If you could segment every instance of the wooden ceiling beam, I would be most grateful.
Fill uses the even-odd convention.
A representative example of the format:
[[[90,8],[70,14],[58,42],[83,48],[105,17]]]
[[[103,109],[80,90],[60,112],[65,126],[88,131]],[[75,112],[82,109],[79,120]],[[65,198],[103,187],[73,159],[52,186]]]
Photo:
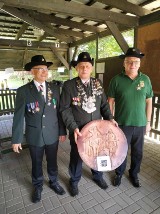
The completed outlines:
[[[139,20],[139,25],[142,25],[150,23],[159,22],[160,22],[160,11],[155,11],[157,12],[154,12],[145,16],[141,17]]]
[[[129,13],[133,14],[137,16],[143,16],[152,12],[139,6],[129,2],[126,0],[97,0],[97,1],[107,5],[112,6],[112,7],[117,8],[127,13]]]
[[[14,8],[6,6],[3,6],[2,8],[5,12],[9,13],[14,16],[38,28],[42,29],[50,35],[55,37],[61,41],[63,41],[69,43],[73,41],[72,39],[67,37],[56,34],[53,29],[50,28],[45,26],[45,25],[35,19],[34,19],[24,10],[23,9],[21,10]]]
[[[82,17],[86,19],[92,20],[100,22],[110,21],[128,26],[138,26],[138,18],[136,17],[130,16],[123,14],[118,13],[109,11],[102,9],[91,7],[81,4],[73,2],[70,2],[62,0],[45,0],[45,5],[43,0],[36,1],[30,0],[1,0],[5,5],[15,7],[29,9],[40,11],[44,11],[52,13],[56,13],[65,14],[71,16],[78,16]],[[43,4],[43,8],[42,10],[42,6]]]
[[[106,23],[109,29],[117,42],[123,51],[125,53],[129,47],[123,36],[119,30],[116,24],[112,22],[106,21]]]
[[[32,41],[32,46],[27,46],[27,42],[24,40],[14,40],[4,39],[0,39],[0,44],[1,48],[3,46],[8,48],[9,47],[21,47],[25,48],[23,47],[34,48],[50,48],[50,46],[53,46],[53,41],[52,43],[50,42],[44,42]],[[66,49],[68,48],[68,45],[66,44],[62,44],[61,42],[59,49],[57,50]]]
[[[104,31],[97,34],[92,35],[76,41],[72,43],[71,43],[69,47],[71,48],[74,47],[87,43],[93,41],[97,39],[97,35],[99,39],[100,38],[101,38],[111,35],[110,30],[108,29]],[[128,27],[122,25],[120,26],[119,27],[120,32],[124,32],[123,31],[131,29],[132,28],[126,28]]]
[[[50,47],[52,51],[62,63],[69,71],[69,65],[65,58],[59,53],[55,47],[52,46]]]
[[[67,26],[72,29],[74,28],[79,29],[85,31],[89,31],[95,33],[102,31],[102,29],[97,27],[81,23],[82,22],[78,22],[67,19],[57,17],[53,15],[48,15],[43,13],[37,12],[38,13],[33,13],[33,11],[28,12],[32,14],[32,17],[36,18],[38,20],[42,21],[44,23],[48,22],[49,23],[54,23],[54,24]]]
[[[15,38],[16,40],[20,40],[18,39],[21,38],[22,35],[28,27],[30,25],[26,23],[23,23]]]

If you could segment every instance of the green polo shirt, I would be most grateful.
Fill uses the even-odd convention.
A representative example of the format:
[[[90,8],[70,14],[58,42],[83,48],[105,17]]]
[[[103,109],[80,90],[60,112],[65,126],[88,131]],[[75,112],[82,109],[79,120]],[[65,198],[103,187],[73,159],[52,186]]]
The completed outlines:
[[[132,126],[146,126],[146,100],[147,98],[151,98],[153,95],[152,86],[150,80],[148,76],[139,72],[138,71],[138,76],[133,80],[128,77],[125,73],[126,72],[122,72],[122,73],[117,75],[111,80],[108,92],[108,97],[114,98],[115,100],[115,119],[118,123],[119,125]]]

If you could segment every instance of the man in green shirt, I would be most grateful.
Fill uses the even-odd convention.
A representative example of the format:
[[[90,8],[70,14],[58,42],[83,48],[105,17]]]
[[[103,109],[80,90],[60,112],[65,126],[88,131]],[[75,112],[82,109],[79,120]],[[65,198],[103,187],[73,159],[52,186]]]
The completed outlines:
[[[120,55],[120,58],[124,59],[124,71],[113,78],[110,83],[108,94],[108,98],[110,106],[111,111],[114,115],[115,119],[124,133],[127,139],[128,146],[131,146],[131,162],[129,172],[129,176],[132,183],[134,187],[140,187],[141,185],[138,178],[138,174],[140,171],[140,167],[142,159],[143,153],[144,135],[151,130],[150,124],[152,109],[152,99],[153,93],[151,83],[149,77],[139,71],[140,65],[140,60],[145,55],[141,53],[139,49],[133,48],[129,48],[125,55]],[[126,167],[127,157],[124,162],[115,170],[116,174],[114,181],[114,186],[119,186],[121,183],[121,179]]]

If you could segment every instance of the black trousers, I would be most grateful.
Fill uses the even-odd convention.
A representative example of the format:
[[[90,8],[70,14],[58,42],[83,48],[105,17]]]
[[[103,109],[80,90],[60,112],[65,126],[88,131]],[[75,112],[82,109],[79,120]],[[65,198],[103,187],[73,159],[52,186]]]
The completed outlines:
[[[128,147],[132,148],[131,149],[131,162],[129,172],[130,176],[137,178],[138,174],[140,171],[140,167],[142,160],[143,156],[143,152],[144,138],[146,127],[144,126],[140,127],[132,126],[120,126],[122,125],[118,126],[121,128],[125,135],[127,139]],[[126,158],[122,164],[115,170],[116,174],[120,175],[124,175],[123,174],[126,168],[127,160],[127,156]]]
[[[80,181],[82,173],[82,164],[83,162],[78,152],[77,144],[75,142],[74,137],[73,135],[69,137],[70,139],[70,143],[71,147],[70,156],[69,171],[70,177],[70,181],[72,184],[73,185],[78,185],[79,180]],[[98,180],[100,180],[102,178],[103,174],[104,173],[91,169],[92,174],[93,178],[93,179]]]
[[[43,172],[42,165],[44,153],[45,152],[47,164],[47,171],[49,179],[50,184],[56,184],[57,180],[58,172],[57,159],[58,141],[50,145],[45,145],[41,147],[40,147],[29,145],[29,149],[32,162],[32,183],[35,188],[41,188],[43,185]]]

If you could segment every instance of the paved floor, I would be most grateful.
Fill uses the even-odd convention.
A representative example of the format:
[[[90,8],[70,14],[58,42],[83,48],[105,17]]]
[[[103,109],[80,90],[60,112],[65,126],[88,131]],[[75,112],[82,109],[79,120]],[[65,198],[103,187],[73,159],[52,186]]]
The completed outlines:
[[[68,171],[69,156],[70,148],[68,141],[59,146],[58,156],[59,176],[59,181],[66,190],[66,194],[62,196],[59,196],[52,191],[48,186],[48,181],[46,169],[46,164],[45,157],[43,164],[45,180],[41,203],[33,204],[31,201],[31,196],[32,188],[30,175],[31,169],[31,161],[29,156],[28,149],[24,149],[19,155],[12,152],[3,155],[3,157],[0,161],[0,214],[26,214],[24,213],[31,214],[74,214],[78,213],[83,214],[96,214],[94,213],[102,214],[106,213],[111,214],[117,213],[118,214],[160,214],[160,144],[156,144],[151,142],[145,142],[144,151],[144,156],[141,169],[140,178],[142,185],[142,187],[138,189],[133,187],[128,179],[128,172],[122,177],[122,183],[119,187],[115,187],[111,184],[114,176],[114,172],[104,173],[104,176],[109,186],[107,190],[105,191],[99,188],[91,179],[91,174],[89,169],[84,163],[83,168],[83,175],[79,185],[79,195],[75,197],[71,197],[68,191],[68,182],[69,178]],[[5,123],[0,120],[0,135],[11,132],[11,118],[7,118]],[[128,162],[127,171],[129,167],[129,157]],[[11,142],[5,142],[9,144]]]

